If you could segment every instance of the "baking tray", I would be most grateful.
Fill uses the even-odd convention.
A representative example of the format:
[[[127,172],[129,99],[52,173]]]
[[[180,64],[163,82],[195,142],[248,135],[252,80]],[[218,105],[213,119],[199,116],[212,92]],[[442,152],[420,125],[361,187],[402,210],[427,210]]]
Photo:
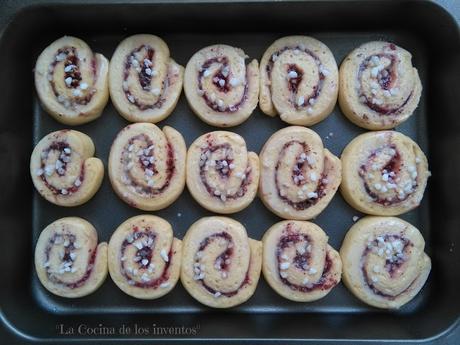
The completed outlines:
[[[0,163],[1,282],[0,287],[1,315],[0,344],[31,343],[155,343],[205,342],[218,344],[266,342],[288,344],[302,340],[312,344],[366,343],[413,344],[459,344],[460,286],[460,253],[458,247],[460,236],[460,185],[457,179],[460,174],[460,120],[457,103],[460,97],[460,36],[457,22],[437,4],[427,1],[316,1],[294,2],[276,1],[222,2],[218,3],[185,1],[123,4],[117,1],[71,2],[10,1],[3,4],[3,30],[0,42]],[[265,49],[276,39],[284,35],[305,34],[318,38],[330,47],[338,63],[355,47],[369,40],[390,40],[412,52],[424,86],[421,102],[414,115],[397,129],[415,139],[428,155],[433,175],[421,206],[402,217],[421,229],[427,243],[426,250],[433,260],[433,269],[427,284],[415,299],[399,311],[388,312],[370,308],[359,301],[341,284],[325,298],[313,303],[294,303],[281,298],[261,278],[255,294],[248,302],[231,310],[217,311],[203,306],[191,298],[180,284],[168,295],[158,300],[142,301],[127,296],[108,278],[100,289],[88,297],[70,300],[51,295],[41,286],[33,269],[33,249],[40,232],[48,223],[65,216],[81,216],[96,226],[101,240],[107,241],[116,227],[129,217],[143,213],[118,200],[106,176],[100,190],[89,203],[75,208],[63,208],[48,203],[34,191],[28,172],[30,152],[40,138],[51,131],[66,128],[43,112],[34,90],[32,70],[38,54],[55,39],[66,34],[82,38],[96,51],[110,58],[117,45],[123,38],[136,33],[154,33],[165,39],[175,60],[184,66],[195,51],[210,44],[224,43],[240,47],[252,58],[260,59]],[[96,154],[106,165],[110,146],[118,131],[128,124],[109,103],[99,120],[75,128],[90,135],[96,146]],[[337,106],[332,115],[313,128],[323,139],[325,146],[338,156],[350,140],[364,131],[346,120]],[[330,235],[330,244],[338,249],[348,228],[353,224],[352,216],[361,216],[336,195],[327,209],[315,221]],[[264,116],[258,108],[246,123],[230,129],[244,136],[250,150],[258,152],[271,134],[287,125],[278,119]],[[212,214],[201,208],[185,190],[179,200],[166,209],[155,213],[171,222],[177,237],[182,238],[189,225],[199,218]],[[171,116],[158,126],[171,125],[183,134],[188,146],[199,135],[216,129],[199,120],[191,111],[182,95],[179,104]],[[248,208],[231,216],[245,225],[251,238],[260,239],[267,228],[279,220],[256,199]]]

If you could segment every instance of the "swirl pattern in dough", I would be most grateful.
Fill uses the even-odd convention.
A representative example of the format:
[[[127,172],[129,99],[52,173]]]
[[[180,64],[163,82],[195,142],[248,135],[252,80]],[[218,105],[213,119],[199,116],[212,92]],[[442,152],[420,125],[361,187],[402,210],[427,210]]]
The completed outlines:
[[[358,298],[368,304],[378,308],[395,309],[400,307],[407,303],[415,297],[424,285],[431,269],[431,260],[424,252],[425,241],[417,228],[402,220],[394,217],[374,217],[368,216],[360,220],[352,226],[346,235],[340,251],[343,264],[343,280],[348,289]]]
[[[33,150],[30,161],[30,171],[35,188],[44,198],[50,202],[60,206],[77,206],[83,204],[93,197],[101,185],[104,173],[104,166],[100,159],[93,157],[95,150],[94,145],[90,137],[83,133],[73,130],[60,130],[49,134],[42,138]]]
[[[423,197],[428,178],[430,174],[426,157],[418,145],[408,137],[398,132],[392,131],[368,132],[357,137],[349,143],[342,153],[343,180],[341,186],[341,192],[346,201],[357,210],[368,214],[394,216],[410,211],[419,205]]]
[[[98,245],[98,237],[95,228],[84,219],[75,217],[60,218],[46,227],[40,234],[35,250],[35,266],[38,277],[43,286],[52,293],[61,297],[74,298],[86,296],[99,288],[105,280],[107,273],[107,243],[103,242]]]
[[[281,119],[289,124],[310,126],[324,120],[333,110],[337,101],[338,89],[338,69],[333,54],[325,44],[311,37],[305,36],[288,36],[277,40],[265,51],[260,64],[260,108],[266,114],[272,116],[279,114]]]
[[[208,124],[220,127],[228,127],[235,126],[247,120],[257,105],[259,90],[259,69],[257,60],[253,60],[247,65],[245,61],[246,55],[241,49],[221,44],[204,48],[194,54],[186,66],[184,80],[184,91],[190,106],[196,115]]]
[[[161,131],[156,125],[149,123],[136,123],[127,126],[120,131],[112,145],[109,157],[109,175],[111,183],[115,191],[121,199],[130,205],[139,209],[152,211],[162,209],[173,203],[181,194],[185,185],[185,170],[186,148],[184,140],[180,133],[171,127],[165,126]]]
[[[259,160],[257,154],[247,151],[246,144],[243,138],[235,133],[224,131],[215,131],[203,135],[194,141],[190,147],[187,156],[187,187],[194,199],[203,207],[214,212],[227,214],[237,212],[245,208],[252,202],[256,195],[259,179]]]
[[[178,64],[171,58],[168,46],[162,39],[153,35],[141,34],[128,37],[119,44],[115,51],[110,63],[110,93],[112,102],[120,114],[130,122],[147,122],[156,123],[166,118],[174,109],[178,101],[182,89],[184,68]]]
[[[141,299],[155,299],[163,296],[172,290],[179,279],[181,260],[182,242],[174,237],[171,225],[162,218],[151,215],[140,215],[128,219],[117,228],[110,239],[108,251],[110,276],[117,286],[128,295]]]
[[[342,264],[339,254],[327,243],[328,237],[320,227],[311,222],[286,220],[273,225],[265,234],[262,240],[264,248],[263,253],[263,271],[265,279],[276,292],[285,298],[299,302],[308,302],[317,300],[327,295],[341,280]]]
[[[372,130],[378,130],[394,128],[409,118],[413,113],[419,102],[422,90],[422,85],[416,68],[412,64],[412,55],[407,51],[393,43],[374,41],[362,45],[349,54],[340,67],[339,102],[342,111],[352,122],[361,127]]]
[[[248,238],[245,228],[237,221],[224,217],[207,217],[199,220],[190,227],[183,239],[183,255],[181,271],[181,282],[190,295],[203,304],[216,308],[229,308],[245,302],[252,296],[255,290],[260,276],[262,255],[262,246],[261,242]]]
[[[69,125],[78,125],[92,121],[100,116],[109,98],[108,85],[108,74],[109,62],[103,55],[94,53],[86,43],[76,37],[64,36],[54,42],[41,53],[36,63],[35,70],[35,84],[38,96],[44,109],[59,122]]]
[[[322,139],[313,131],[305,127],[291,126],[280,130],[273,134],[265,144],[260,154],[261,170],[259,195],[266,206],[277,215],[286,219],[306,220],[316,217],[328,204],[335,194],[341,182],[341,165],[339,159],[323,147]]]

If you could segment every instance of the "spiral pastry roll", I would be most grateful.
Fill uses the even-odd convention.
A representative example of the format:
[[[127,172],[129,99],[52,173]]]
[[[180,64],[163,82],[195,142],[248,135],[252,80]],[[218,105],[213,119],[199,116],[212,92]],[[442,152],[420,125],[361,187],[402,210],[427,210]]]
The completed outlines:
[[[38,277],[43,286],[52,293],[61,297],[74,298],[86,296],[99,288],[105,280],[107,273],[107,243],[103,242],[98,245],[98,237],[95,228],[84,219],[76,217],[60,218],[46,227],[40,234],[35,250],[35,266]]]
[[[69,125],[78,125],[92,121],[100,116],[109,98],[108,85],[108,70],[109,62],[103,55],[94,53],[86,43],[76,37],[64,36],[54,42],[41,53],[36,63],[35,70],[35,84],[39,99],[45,110],[59,122]]]
[[[244,139],[238,134],[225,131],[215,131],[203,135],[194,141],[188,150],[187,159],[187,175],[186,180],[188,189],[195,200],[203,207],[213,212],[227,214],[237,212],[245,208],[252,202],[256,195],[259,179],[259,160],[257,154],[248,151]]]
[[[33,150],[30,161],[30,171],[33,183],[38,192],[48,201],[57,205],[69,207],[81,205],[91,199],[100,187],[104,173],[104,167],[101,160],[94,157],[95,147],[90,137],[83,133],[73,130],[60,130],[49,134],[42,138]]]
[[[298,302],[308,302],[320,299],[327,295],[341,280],[342,264],[339,254],[328,243],[328,237],[320,227],[311,222],[286,220],[273,225],[265,234],[262,240],[263,244],[263,274],[268,283],[278,294],[287,299]]]
[[[352,226],[346,235],[340,251],[343,264],[343,280],[348,289],[358,298],[369,305],[380,308],[393,309],[399,308],[414,298],[425,284],[431,269],[431,260],[424,252],[425,242],[419,230],[410,224],[398,218],[392,217],[376,217],[368,216],[360,220]]]
[[[249,238],[243,225],[236,221],[225,217],[207,217],[199,220],[190,227],[183,239],[183,254],[181,270],[181,282],[190,295],[203,304],[215,308],[229,308],[245,302],[252,296],[255,290],[260,276],[262,256],[262,243]]]
[[[361,127],[372,130],[377,130],[394,128],[409,118],[418,105],[422,90],[422,85],[416,68],[412,64],[412,55],[407,51],[391,43],[374,41],[365,44],[351,52],[340,66],[339,103],[342,111],[352,122]]]
[[[428,168],[427,158],[418,145],[408,137],[398,132],[392,131],[378,131],[365,133],[357,137],[349,143],[342,153],[343,181],[341,187],[341,192],[346,201],[356,209],[364,213],[375,215],[385,215],[389,216],[402,214],[416,208],[421,202],[430,172]]]
[[[260,108],[266,114],[272,116],[279,114],[281,119],[289,124],[310,126],[319,122],[326,118],[333,110],[337,100],[338,90],[338,70],[336,62],[332,53],[326,45],[316,39],[305,36],[289,36],[277,40],[267,49],[262,58],[260,66]]]
[[[133,207],[143,210],[153,211],[165,208],[175,201],[181,194],[185,185],[185,170],[186,148],[184,140],[180,133],[171,127],[165,126],[161,131],[156,125],[149,123],[137,123],[126,126],[117,136],[111,148],[109,159],[109,175],[111,183],[115,191],[121,199]]]
[[[173,289],[179,279],[181,262],[182,242],[174,237],[171,225],[162,218],[151,215],[141,215],[130,218],[120,225],[113,234],[109,242],[108,254],[109,258],[109,272],[112,279],[121,290],[130,296],[141,299],[156,299],[165,295]]]
[[[226,127],[235,126],[245,121],[251,114],[257,105],[259,90],[259,69],[257,60],[252,60],[248,65],[244,60],[248,57],[241,49],[221,44],[207,47],[202,49],[193,55],[186,67],[185,74],[184,91],[190,106],[196,115],[208,124],[220,127]]]
[[[171,58],[168,46],[162,39],[153,35],[142,34],[129,37],[122,41],[116,49],[110,63],[110,93],[112,102],[120,114],[130,122],[149,122],[156,123],[166,118],[174,109],[178,101],[182,89],[184,68],[178,64]]]
[[[341,164],[339,159],[323,147],[322,140],[315,132],[305,127],[291,126],[280,130],[273,134],[265,144],[261,152],[260,157],[262,167],[259,194],[264,204],[274,213],[280,217],[288,219],[305,220],[316,217],[329,203],[339,187],[341,180]]]

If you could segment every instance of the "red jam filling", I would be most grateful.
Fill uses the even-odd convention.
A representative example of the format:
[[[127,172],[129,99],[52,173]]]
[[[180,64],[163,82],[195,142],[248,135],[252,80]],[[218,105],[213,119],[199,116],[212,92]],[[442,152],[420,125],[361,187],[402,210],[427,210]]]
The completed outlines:
[[[325,191],[326,185],[324,181],[328,177],[323,173],[318,179],[317,188],[316,186],[315,193],[317,194],[317,198],[307,199],[297,202],[291,200],[286,196],[281,195],[280,183],[278,180],[278,174],[280,166],[285,154],[286,150],[291,146],[295,144],[301,145],[303,147],[303,151],[306,155],[309,150],[307,144],[296,140],[292,140],[284,144],[283,148],[280,153],[278,159],[275,169],[275,177],[276,189],[277,189],[279,198],[292,207],[297,211],[304,210],[316,204],[320,199],[326,195]],[[311,167],[306,161],[302,163],[295,163],[295,167],[291,171],[293,183],[299,186],[300,185],[305,184],[305,180],[301,180],[294,178],[298,176],[303,173],[307,166]]]
[[[368,256],[372,251],[374,247],[378,248],[379,244],[378,240],[374,239],[366,248],[363,253],[361,258],[362,264],[361,270],[366,284],[373,292],[375,294],[390,300],[396,299],[397,297],[410,289],[417,278],[403,291],[399,294],[394,296],[386,294],[378,289],[370,278],[368,273],[365,268],[367,261]],[[400,257],[396,257],[389,260],[387,257],[384,268],[389,274],[391,278],[393,278],[401,274],[400,269],[402,265],[406,262],[406,258],[404,256]],[[399,235],[387,235],[380,236],[384,239],[384,244],[388,241],[396,240],[400,240],[403,244],[402,253],[406,254],[411,246],[413,248],[413,243],[409,240]]]
[[[234,253],[233,248],[233,240],[230,234],[224,231],[219,233],[215,233],[209,236],[202,240],[198,249],[201,252],[205,250],[209,244],[218,239],[221,238],[227,241],[227,247],[216,259],[214,264],[219,263],[218,265],[222,271],[228,271],[229,268],[227,263],[226,263],[228,259],[231,259]],[[220,293],[222,295],[227,297],[231,297],[237,294],[240,289],[244,286],[250,283],[249,272],[249,267],[248,270],[243,281],[238,288],[232,291],[225,292],[221,292],[214,289],[207,285],[202,279],[198,280],[206,290],[212,294]],[[228,246],[231,242],[232,246]]]
[[[202,183],[206,189],[209,195],[213,196],[217,198],[221,198],[219,192],[216,196],[216,189],[209,184],[207,180],[207,176],[206,167],[211,168],[208,164],[210,157],[205,154],[208,150],[211,154],[219,150],[224,150],[227,152],[231,151],[231,146],[228,144],[223,144],[215,145],[208,141],[208,146],[201,151],[206,158],[200,164],[200,179]],[[233,162],[233,158],[226,156],[222,159],[216,160],[214,162],[215,164],[213,168],[216,169],[221,179],[225,180],[233,175],[233,170],[228,167]],[[237,192],[230,194],[226,194],[226,199],[237,199],[245,195],[247,191],[248,185],[252,182],[250,171],[248,171],[245,175]]]
[[[42,156],[40,166],[42,170],[45,170],[45,162],[47,157],[51,151],[56,151],[60,153],[59,158],[61,162],[61,167],[55,172],[60,176],[64,176],[67,170],[67,166],[70,161],[70,157],[71,153],[66,153],[64,149],[70,148],[69,144],[63,141],[57,141],[52,143],[49,147],[42,152]],[[80,174],[78,178],[80,183],[77,187],[74,183],[69,187],[65,189],[68,192],[64,195],[71,195],[77,192],[83,182],[85,177],[85,173],[84,164],[81,164]],[[46,187],[55,195],[63,195],[62,190],[57,188],[48,182],[46,173],[42,173],[40,177]],[[42,158],[44,154],[45,158]]]
[[[61,280],[54,274],[49,271],[49,267],[46,268],[46,271],[48,279],[55,284],[59,284],[64,286],[70,289],[74,289],[83,286],[90,276],[94,267],[97,252],[97,248],[92,251],[89,259],[87,267],[84,274],[81,278],[74,282],[68,283]],[[49,262],[51,249],[55,245],[56,239],[64,237],[69,242],[68,246],[64,247],[64,254],[60,261],[61,263],[68,262],[73,262],[72,256],[70,255],[75,248],[75,243],[76,237],[72,234],[62,234],[62,235],[54,233],[47,245],[45,249],[45,254],[46,262]]]
[[[76,54],[77,49],[74,47],[64,47],[57,50],[56,56],[65,56],[63,60],[59,60],[55,59],[50,65],[49,71],[49,75],[53,76],[56,66],[59,62],[64,61],[64,79],[64,83],[68,89],[78,89],[82,81],[82,78],[79,65],[79,60]],[[92,90],[85,95],[77,96],[73,96],[71,100],[64,97],[60,94],[56,88],[55,82],[51,78],[50,84],[54,94],[60,103],[69,102],[69,105],[85,105],[89,103],[96,91]],[[91,62],[92,71],[94,82],[96,77],[96,61],[94,57]],[[66,83],[67,78],[71,78],[71,83]]]
[[[162,193],[169,187],[172,178],[175,172],[174,155],[174,151],[170,143],[168,141],[167,148],[166,171],[166,177],[164,182],[162,185],[153,187],[141,185],[134,180],[129,173],[129,171],[126,173],[129,179],[129,184],[137,189],[141,189],[142,193],[150,195],[157,195]],[[145,145],[140,149],[144,150],[150,147],[155,143],[145,134],[140,134],[129,139],[127,144],[124,148],[124,153],[129,151],[128,147],[133,144],[136,140],[143,141]],[[155,161],[150,161],[146,155],[143,154],[138,156],[137,163],[140,168],[144,171],[150,169],[155,174],[159,173],[156,168]],[[127,164],[122,153],[120,160],[121,164],[126,167]],[[154,148],[150,150],[154,152]],[[153,153],[151,157],[155,157]]]
[[[203,81],[205,71],[212,65],[216,63],[221,65],[215,74],[207,78],[212,78],[212,82],[219,92],[225,93],[229,92],[231,88],[229,80],[230,80],[229,62],[227,57],[217,57],[206,60],[203,64],[198,74],[198,90],[201,91],[203,98],[208,107],[212,108],[214,111],[219,112],[233,113],[238,111],[248,98],[248,83],[244,83],[244,90],[240,100],[232,105],[219,106],[216,100],[212,100],[208,94],[203,88],[202,79]],[[246,67],[245,81],[247,77],[248,72]],[[220,82],[221,80],[225,82],[221,86]],[[223,73],[225,68],[228,73]]]
[[[303,76],[303,71],[295,65],[293,64],[289,64],[291,65],[288,65],[287,73],[291,72],[295,72],[297,76],[298,77],[292,78],[290,78],[288,83],[289,89],[292,93],[296,94],[298,90],[299,85],[302,80]]]
[[[413,192],[405,192],[404,197],[400,197],[397,195],[390,198],[385,197],[383,198],[372,190],[371,189],[365,177],[369,171],[373,171],[372,166],[380,153],[386,148],[394,149],[396,153],[392,156],[379,172],[381,175],[385,169],[388,172],[393,172],[395,176],[390,176],[388,182],[392,183],[398,179],[399,172],[400,174],[402,164],[401,160],[401,156],[395,145],[391,144],[385,147],[380,148],[371,153],[367,160],[366,164],[361,165],[359,172],[359,175],[363,180],[364,187],[367,194],[372,198],[374,202],[386,206],[388,206],[400,203],[406,200]],[[414,191],[417,186],[416,184],[413,189]]]
[[[133,243],[138,240],[145,241],[151,241],[151,246],[143,246],[141,250],[136,247],[136,259],[137,269],[142,270],[147,269],[151,262],[156,239],[156,234],[149,228],[141,230],[136,226],[134,226],[132,234],[125,238],[120,249],[120,256],[124,258],[127,247],[135,245]],[[142,282],[135,280],[134,277],[129,275],[125,267],[125,261],[120,261],[121,273],[127,281],[132,282],[130,285],[141,288],[151,288],[156,289],[163,283],[167,282],[169,278],[169,268],[172,262],[173,253],[171,247],[167,255],[169,259],[165,264],[163,270],[158,278],[146,282],[142,281]],[[144,263],[146,259],[148,263]],[[127,237],[132,236],[132,239]]]
[[[362,79],[363,71],[369,68],[372,68],[371,61],[374,56],[378,57],[379,59],[384,57],[390,60],[390,65],[378,72],[377,76],[377,80],[380,86],[384,90],[390,90],[396,82],[397,76],[397,66],[398,58],[393,54],[388,54],[383,53],[379,54],[375,54],[368,57],[363,61],[359,67],[358,74],[358,79],[361,86],[362,84]],[[411,92],[401,105],[393,108],[382,105],[379,105],[372,102],[373,96],[365,93],[361,89],[359,96],[360,98],[364,98],[364,103],[368,107],[381,115],[395,115],[400,113],[411,98],[413,92]]]
[[[306,293],[316,290],[328,290],[335,286],[338,282],[328,276],[333,264],[332,260],[327,253],[325,263],[321,278],[317,282],[304,285],[300,285],[292,283],[287,278],[281,276],[281,272],[279,272],[279,278],[284,284],[294,290]],[[308,235],[299,233],[292,229],[292,223],[288,223],[284,231],[285,235],[281,236],[278,242],[276,250],[276,255],[278,268],[282,261],[281,257],[285,249],[297,245],[295,244],[301,242],[314,243]],[[306,271],[311,258],[310,252],[300,253],[296,248],[296,254],[293,259],[293,263],[298,270]]]
[[[286,73],[292,72],[296,72],[297,76],[293,78],[289,78],[288,85],[289,90],[294,97],[292,97],[291,102],[296,109],[299,109],[306,106],[310,105],[310,99],[314,99],[318,98],[322,90],[324,82],[325,77],[326,77],[322,70],[318,67],[318,83],[313,86],[313,90],[311,94],[304,97],[304,103],[301,105],[298,104],[295,97],[298,93],[298,89],[301,82],[304,76],[304,71],[294,64],[288,64]],[[295,47],[285,47],[271,55],[278,57],[283,53],[288,50],[294,50],[305,53],[311,57],[315,62],[317,66],[321,66],[321,61],[316,54],[308,49],[297,46]],[[266,68],[266,72],[270,81],[271,75],[273,68],[274,61],[271,57],[268,62]]]
[[[127,55],[124,66],[123,81],[126,84],[130,73],[129,72],[131,68],[137,68],[137,75],[139,83],[144,91],[150,92],[153,73],[153,61],[155,54],[155,50],[148,45],[142,45],[133,50]],[[132,94],[129,88],[123,88],[123,90],[127,100],[138,108],[143,111],[148,109],[161,108],[165,101],[165,99],[160,96],[156,102],[152,104],[147,104],[142,102]],[[161,90],[165,89],[169,82],[168,80],[162,82],[162,86]],[[141,52],[144,52],[140,60],[135,57]]]

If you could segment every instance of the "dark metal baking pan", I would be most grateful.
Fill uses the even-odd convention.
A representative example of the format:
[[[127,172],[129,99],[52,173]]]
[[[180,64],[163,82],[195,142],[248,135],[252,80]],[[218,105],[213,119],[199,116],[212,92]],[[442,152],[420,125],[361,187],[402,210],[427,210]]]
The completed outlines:
[[[0,175],[1,277],[0,290],[1,312],[1,344],[30,343],[121,343],[130,340],[138,344],[190,341],[216,343],[250,343],[266,341],[283,344],[303,340],[312,344],[361,343],[406,343],[459,344],[460,286],[460,240],[460,185],[457,180],[460,175],[460,117],[457,109],[460,96],[460,36],[456,21],[437,4],[427,1],[387,1],[225,2],[217,4],[205,2],[123,3],[110,1],[48,3],[24,1],[2,3],[2,34],[0,44]],[[169,295],[154,301],[140,301],[127,296],[108,279],[95,294],[81,299],[69,300],[50,295],[39,283],[33,268],[33,250],[40,231],[49,223],[63,216],[81,216],[94,223],[101,240],[108,240],[116,227],[127,218],[142,213],[117,199],[106,176],[101,189],[89,203],[75,208],[61,208],[46,202],[34,191],[28,172],[29,157],[34,144],[47,133],[65,127],[46,115],[38,103],[33,84],[33,66],[38,55],[50,42],[63,35],[74,35],[87,41],[92,48],[110,58],[117,44],[125,37],[137,33],[155,33],[166,40],[176,61],[184,65],[195,51],[209,44],[226,43],[243,48],[249,56],[260,59],[264,51],[276,38],[291,34],[307,34],[322,40],[330,47],[338,63],[355,47],[369,40],[390,40],[412,52],[424,86],[422,100],[413,117],[397,129],[416,140],[428,154],[433,175],[421,207],[403,216],[421,230],[427,241],[427,251],[433,260],[433,270],[425,287],[417,297],[400,311],[390,312],[373,309],[361,303],[341,284],[324,299],[313,303],[299,304],[282,299],[261,280],[253,298],[239,307],[224,311],[211,310],[194,301],[179,284]],[[117,132],[127,124],[109,103],[100,119],[77,128],[93,137],[98,155],[106,165],[110,145]],[[349,123],[337,107],[331,116],[313,128],[332,152],[339,155],[346,144],[363,130]],[[338,194],[327,209],[315,220],[329,235],[331,244],[337,249],[356,214]],[[172,223],[177,237],[182,238],[189,225],[197,219],[210,214],[198,205],[186,190],[178,201],[166,209],[155,213]],[[246,123],[231,129],[246,138],[249,148],[257,153],[271,133],[287,125],[276,118],[269,118],[257,110]],[[172,125],[183,134],[188,145],[198,136],[214,129],[200,121],[191,111],[183,96],[173,114],[159,125]],[[251,237],[260,239],[267,228],[279,220],[264,207],[258,199],[246,209],[232,216],[245,225]]]

